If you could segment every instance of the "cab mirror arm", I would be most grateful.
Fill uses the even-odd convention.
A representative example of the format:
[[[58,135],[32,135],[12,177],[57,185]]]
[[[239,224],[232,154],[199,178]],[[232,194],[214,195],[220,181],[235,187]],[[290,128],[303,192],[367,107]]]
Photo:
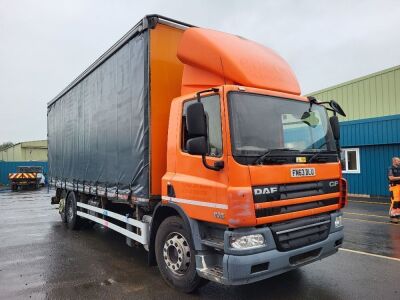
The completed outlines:
[[[186,144],[186,147],[189,154],[196,155],[201,155],[202,157],[202,162],[205,168],[215,171],[218,171],[224,168],[224,161],[218,161],[214,162],[214,165],[209,165],[206,160],[206,155],[208,151],[207,141],[205,136],[198,136],[200,137],[195,137],[188,140]]]

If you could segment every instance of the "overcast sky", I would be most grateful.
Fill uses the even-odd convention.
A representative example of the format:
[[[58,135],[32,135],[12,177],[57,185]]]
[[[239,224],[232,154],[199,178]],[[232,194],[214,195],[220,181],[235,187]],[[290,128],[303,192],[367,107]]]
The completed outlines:
[[[298,78],[303,94],[314,91],[400,64],[400,1],[381,1],[321,1],[278,0],[274,1],[219,1],[215,0],[205,1],[150,1],[124,1],[44,0],[36,1],[0,0],[0,143],[7,141],[16,142],[46,138],[46,104],[146,14],[157,13],[196,25],[233,33],[254,40],[275,50],[289,62]]]

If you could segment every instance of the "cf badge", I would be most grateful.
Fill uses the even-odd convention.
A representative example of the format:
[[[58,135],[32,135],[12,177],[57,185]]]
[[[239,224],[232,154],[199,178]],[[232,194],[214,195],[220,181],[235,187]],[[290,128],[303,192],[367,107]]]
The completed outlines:
[[[335,180],[337,181],[330,181],[329,184],[330,187],[334,187],[338,186],[339,182],[340,181]]]

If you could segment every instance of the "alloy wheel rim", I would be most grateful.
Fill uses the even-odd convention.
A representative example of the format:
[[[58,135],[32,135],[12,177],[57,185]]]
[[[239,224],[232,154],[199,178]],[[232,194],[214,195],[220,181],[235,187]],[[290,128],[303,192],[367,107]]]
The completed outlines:
[[[189,244],[183,235],[177,232],[173,232],[168,235],[165,241],[163,248],[163,255],[164,261],[167,267],[173,274],[181,276],[181,275],[185,274],[188,269],[190,265],[190,248]]]

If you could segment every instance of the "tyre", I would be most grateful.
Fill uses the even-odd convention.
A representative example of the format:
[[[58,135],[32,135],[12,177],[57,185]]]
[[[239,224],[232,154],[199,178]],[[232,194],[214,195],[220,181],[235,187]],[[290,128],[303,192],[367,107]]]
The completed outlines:
[[[59,206],[59,212],[61,219],[63,223],[67,223],[66,212],[66,208],[65,206],[66,200],[67,199],[64,198],[60,199]]]
[[[17,191],[18,189],[18,185],[13,183],[11,185],[11,191]]]
[[[82,218],[77,215],[77,201],[76,196],[74,192],[70,192],[68,195],[66,200],[65,213],[67,227],[72,230],[78,230],[81,226],[82,222]]]
[[[197,288],[207,282],[206,280],[198,276],[196,270],[195,253],[190,232],[186,227],[182,219],[176,216],[172,216],[165,219],[161,224],[157,232],[155,242],[156,259],[161,275],[168,285],[181,291],[188,293],[192,292]]]

